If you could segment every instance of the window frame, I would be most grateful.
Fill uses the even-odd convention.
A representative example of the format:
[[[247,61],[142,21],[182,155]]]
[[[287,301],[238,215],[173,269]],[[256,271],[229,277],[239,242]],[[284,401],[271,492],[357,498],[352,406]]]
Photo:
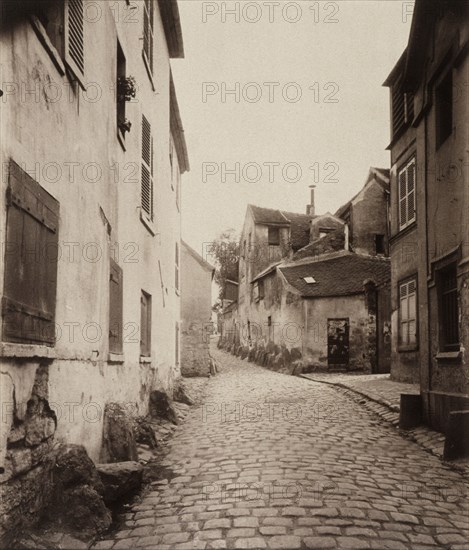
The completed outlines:
[[[438,325],[438,347],[440,352],[459,352],[461,348],[461,337],[459,323],[460,310],[458,281],[457,260],[451,260],[435,270],[435,278],[437,295],[438,313],[437,317]],[[445,295],[451,294],[456,295],[456,307],[454,323],[458,342],[446,342],[446,328],[448,319],[443,317],[445,316],[443,300]],[[442,287],[444,274],[449,271],[454,271],[454,288],[449,291],[444,291]]]
[[[398,351],[413,351],[418,350],[419,345],[418,314],[418,278],[417,274],[415,274],[399,281],[398,282]],[[410,343],[410,334],[409,327],[412,320],[415,325],[415,341]],[[404,322],[407,326],[407,341],[404,343],[402,336],[402,326]],[[414,296],[414,311],[412,316],[409,311],[409,300],[412,295]],[[407,315],[406,319],[403,319],[403,312],[402,303],[404,297],[406,299]],[[409,294],[409,285],[414,282],[414,291]],[[406,296],[402,296],[402,287],[406,287]]]
[[[417,207],[416,194],[417,188],[416,184],[417,182],[416,155],[414,154],[401,165],[397,171],[397,211],[398,227],[399,231],[403,230],[417,222]],[[409,169],[413,164],[414,174],[413,190],[409,192],[409,178],[408,180]],[[413,218],[408,218],[409,210],[409,197],[412,193],[413,197]],[[402,196],[401,181],[401,174],[405,173],[405,197]],[[405,222],[402,221],[402,206],[403,202],[406,215]]]
[[[109,353],[119,355],[123,354],[123,270],[113,258],[110,258],[109,292]],[[114,317],[119,317],[117,324],[117,334],[113,334],[113,328],[112,324]],[[112,283],[117,283],[118,289],[117,288],[118,296],[113,291]],[[118,302],[113,301],[117,298]],[[114,281],[113,277],[118,279]],[[114,341],[112,338],[118,338]]]
[[[151,335],[152,329],[151,325],[152,321],[152,295],[141,289],[140,298],[141,307],[140,308],[140,358],[146,358],[151,357]],[[146,308],[146,314],[145,316],[143,307],[144,303]],[[141,339],[144,334],[145,336],[145,340]]]
[[[143,23],[142,56],[146,70],[148,74],[153,90],[155,90],[154,81],[154,31],[155,9],[155,5],[153,0],[143,0]],[[146,37],[148,35],[149,43],[150,59],[148,57],[145,46]]]
[[[280,228],[275,226],[268,226],[268,234],[267,238],[269,247],[270,246],[279,246],[280,244]],[[276,237],[275,240],[272,236],[272,231],[276,233],[273,234],[277,236]]]

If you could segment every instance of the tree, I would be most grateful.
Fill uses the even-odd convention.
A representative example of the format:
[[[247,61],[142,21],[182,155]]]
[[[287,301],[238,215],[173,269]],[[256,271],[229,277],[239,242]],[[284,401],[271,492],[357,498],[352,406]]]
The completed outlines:
[[[227,229],[220,234],[208,247],[208,252],[214,260],[216,269],[215,274],[215,281],[220,287],[219,298],[220,304],[217,306],[220,307],[225,295],[226,280],[238,281],[239,251],[239,240],[234,229]]]

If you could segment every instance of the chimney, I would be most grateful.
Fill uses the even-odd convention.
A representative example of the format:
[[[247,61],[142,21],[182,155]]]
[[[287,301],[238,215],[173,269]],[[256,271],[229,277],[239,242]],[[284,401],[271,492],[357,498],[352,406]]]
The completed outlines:
[[[311,190],[311,201],[309,205],[307,205],[306,210],[306,214],[310,216],[314,216],[315,214],[315,193],[314,189],[317,187],[314,185],[310,185],[309,187]]]

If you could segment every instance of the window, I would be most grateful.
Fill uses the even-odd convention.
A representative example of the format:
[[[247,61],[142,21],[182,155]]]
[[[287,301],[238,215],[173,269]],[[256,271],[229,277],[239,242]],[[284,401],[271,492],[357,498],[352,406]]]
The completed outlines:
[[[271,245],[279,245],[280,243],[280,233],[279,228],[275,227],[269,227],[268,230],[268,244]]]
[[[121,354],[123,350],[123,272],[119,265],[112,259],[110,261],[110,275],[109,298],[109,351],[112,353]]]
[[[392,116],[392,125],[393,137],[403,128],[408,124],[411,123],[414,117],[414,95],[411,93],[404,93],[402,90],[402,78],[401,76],[392,88],[391,96]]]
[[[259,301],[264,299],[265,294],[264,289],[264,282],[263,280],[259,280],[254,283],[254,298],[256,302],[260,302]]]
[[[436,89],[436,148],[438,149],[442,144],[452,133],[453,119],[453,91],[452,72],[450,70],[447,76],[442,81]]]
[[[440,347],[441,351],[455,351],[459,350],[459,317],[458,300],[457,279],[456,264],[453,264],[438,271],[436,279],[438,296],[438,311]]]
[[[116,120],[118,136],[125,141],[125,133],[124,126],[126,119],[126,102],[124,98],[120,97],[119,90],[121,81],[126,78],[126,60],[119,41],[117,41],[117,59],[116,82]]]
[[[260,280],[258,284],[258,290],[259,300],[263,300],[265,295],[264,285],[264,281],[262,280]]]
[[[416,279],[412,279],[400,284],[399,289],[399,343],[403,346],[412,346],[416,345],[416,311]]]
[[[144,0],[144,13],[143,44],[143,56],[147,70],[151,78],[153,75],[153,36],[154,14],[154,4],[153,0]]]
[[[416,219],[415,186],[416,175],[415,166],[415,158],[412,158],[398,173],[399,215],[399,229],[401,230],[412,224]]]
[[[151,295],[150,295],[142,290],[141,293],[141,312],[140,335],[140,355],[143,357],[151,357]]]
[[[376,254],[385,254],[385,246],[384,235],[380,234],[375,234],[375,248]]]
[[[59,220],[59,202],[48,193],[13,161],[9,162],[9,184],[7,193],[6,241],[4,261],[4,288],[2,302],[3,329],[2,338],[4,342],[55,345],[55,322]]]
[[[180,265],[179,264],[179,246],[177,242],[175,244],[175,288],[178,293],[179,289],[179,281],[180,283],[179,269]]]
[[[85,52],[84,43],[84,11],[83,0],[51,0],[47,2],[37,2],[37,7],[35,7],[35,14],[41,26],[40,33],[45,32],[51,44],[78,80],[83,88],[84,86]]]
[[[142,170],[141,193],[141,208],[150,221],[153,221],[154,216],[153,197],[153,164],[154,158],[153,149],[153,141],[151,129],[151,126],[146,117],[142,115]]]

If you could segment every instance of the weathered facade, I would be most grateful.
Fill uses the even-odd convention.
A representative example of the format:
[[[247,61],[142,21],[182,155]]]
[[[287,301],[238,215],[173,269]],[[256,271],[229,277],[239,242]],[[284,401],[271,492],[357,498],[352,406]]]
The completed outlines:
[[[186,376],[208,376],[210,372],[210,357],[209,350],[210,336],[212,332],[212,302],[211,295],[214,267],[207,262],[193,249],[182,240],[181,245],[181,375]]]
[[[359,369],[371,372],[390,372],[390,315],[389,292],[390,266],[387,260],[389,184],[389,172],[371,167],[363,189],[335,214],[314,215],[314,189],[305,215],[249,206],[242,234],[239,270],[239,294],[237,308],[231,305],[225,310],[222,342],[235,351],[275,366],[297,362],[296,367],[320,369]]]
[[[469,408],[469,366],[467,362],[467,351],[469,344],[469,250],[469,215],[467,137],[467,90],[469,21],[465,2],[430,2],[416,1],[408,47],[385,82],[391,93],[392,140],[390,146],[392,160],[391,191],[392,327],[392,376],[397,380],[421,383],[424,418],[439,431],[446,431],[450,411]]]
[[[180,295],[174,275],[180,238],[180,175],[188,169],[187,153],[168,59],[184,56],[176,2],[133,1],[134,9],[124,0],[112,3],[71,0],[45,2],[4,2],[0,30],[2,169],[0,223],[3,247],[0,266],[2,296],[1,365],[2,417],[0,451],[5,470],[3,474],[2,522],[5,528],[25,526],[45,503],[46,458],[53,442],[82,443],[93,460],[99,460],[103,433],[103,411],[108,402],[120,402],[134,415],[147,413],[149,393],[156,388],[170,391],[179,371],[176,339],[180,317]]]

